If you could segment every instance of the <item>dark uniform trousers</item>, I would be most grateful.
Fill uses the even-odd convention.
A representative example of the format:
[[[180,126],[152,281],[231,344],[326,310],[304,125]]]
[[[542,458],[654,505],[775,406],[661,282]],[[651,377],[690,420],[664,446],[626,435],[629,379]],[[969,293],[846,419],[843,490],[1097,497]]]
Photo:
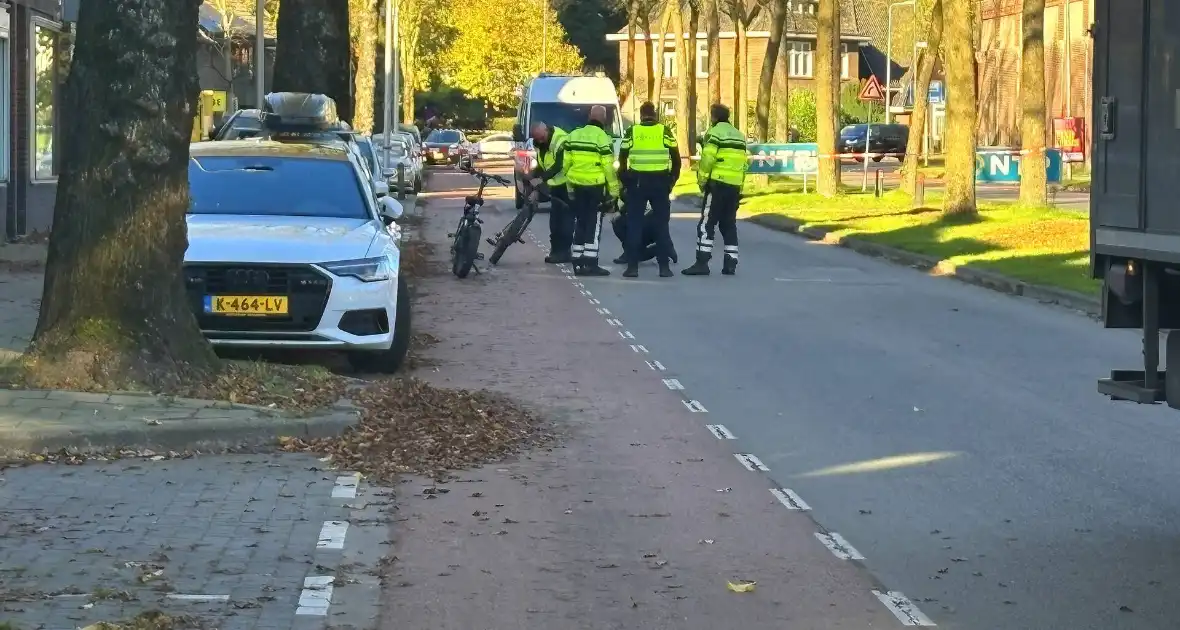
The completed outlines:
[[[741,187],[716,181],[711,181],[707,184],[710,201],[708,206],[702,208],[702,216],[698,224],[698,252],[709,254],[711,258],[715,231],[720,231],[725,247],[725,253],[732,258],[737,259],[738,241],[736,223],[736,217],[740,201]]]
[[[673,247],[669,231],[670,211],[671,177],[670,173],[631,173],[632,180],[626,190],[628,211],[627,218],[627,229],[628,239],[624,247],[629,263],[637,264],[643,260],[646,247],[644,240],[645,210],[650,203],[651,213],[649,220],[655,231],[656,253],[658,261],[667,262],[672,257]]]
[[[551,202],[549,221],[550,240],[551,252],[569,254],[573,243],[574,221],[566,185],[550,187],[549,191]]]
[[[598,265],[602,215],[602,207],[607,197],[606,185],[582,186],[569,184],[569,193],[574,222],[574,237],[572,249],[573,264],[578,265]]]

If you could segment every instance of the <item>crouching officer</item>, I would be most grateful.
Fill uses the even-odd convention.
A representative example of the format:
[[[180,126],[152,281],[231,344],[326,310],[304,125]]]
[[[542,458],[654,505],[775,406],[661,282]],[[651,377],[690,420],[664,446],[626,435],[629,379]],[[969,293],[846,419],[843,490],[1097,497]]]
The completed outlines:
[[[744,178],[748,165],[748,154],[745,137],[729,122],[730,112],[729,107],[718,103],[711,107],[712,126],[704,137],[697,177],[703,197],[701,215],[698,227],[696,262],[681,272],[685,275],[709,275],[715,229],[719,229],[724,244],[723,275],[735,274],[738,260],[738,245],[736,218]]]
[[[652,221],[652,213],[649,209],[645,214],[643,236],[644,250],[640,259],[641,263],[657,259],[659,248],[656,238],[656,228]],[[621,245],[626,246],[628,239],[627,235],[628,231],[627,218],[629,214],[627,205],[623,204],[618,215],[611,220],[611,226]],[[625,253],[614,260],[614,264],[622,265],[627,263],[627,254]],[[672,264],[678,264],[678,258],[674,246],[669,255]]]
[[[547,185],[549,195],[552,201],[549,218],[550,244],[550,253],[545,259],[545,263],[556,264],[572,262],[571,251],[573,240],[574,222],[566,187],[566,180],[563,170],[561,148],[568,134],[560,128],[539,121],[531,127],[531,135],[537,154],[538,167],[534,177],[530,182],[534,192]]]
[[[614,206],[620,194],[620,183],[614,167],[613,139],[606,131],[607,112],[604,106],[596,105],[590,109],[589,123],[569,133],[560,149],[563,172],[566,179],[575,224],[572,255],[575,274],[589,276],[609,276],[610,272],[599,265],[599,253],[603,207]]]
[[[629,128],[624,135],[619,156],[623,180],[627,182],[627,206],[632,210],[628,215],[627,229],[628,239],[624,249],[628,265],[622,276],[631,278],[638,277],[638,264],[642,258],[645,245],[643,240],[646,209],[650,203],[651,211],[650,220],[655,229],[655,234],[660,277],[673,277],[668,261],[673,249],[669,232],[671,191],[680,174],[681,163],[677,143],[671,131],[659,122],[654,103],[644,102],[640,109],[640,123]]]

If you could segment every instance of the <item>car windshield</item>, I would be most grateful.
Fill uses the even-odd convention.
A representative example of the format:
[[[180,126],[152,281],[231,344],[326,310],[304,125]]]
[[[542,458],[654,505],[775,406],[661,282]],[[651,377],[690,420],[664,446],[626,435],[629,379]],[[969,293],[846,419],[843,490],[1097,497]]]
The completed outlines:
[[[460,135],[458,131],[450,130],[434,130],[428,137],[426,142],[433,143],[456,143],[460,141]]]
[[[189,177],[191,201],[189,214],[318,217],[356,219],[369,219],[367,206],[355,171],[349,161],[280,157],[228,156],[195,156],[190,160]]]
[[[510,136],[502,134],[495,135],[484,138],[483,142],[487,143],[494,142],[507,142],[511,140]]]
[[[591,104],[579,104],[548,102],[546,103],[532,103],[530,113],[530,124],[542,122],[564,130],[568,132],[585,125],[588,121]],[[607,111],[607,120],[606,131],[613,136],[621,136],[622,132],[616,106],[612,104],[603,104]]]
[[[860,125],[850,125],[843,128],[840,132],[840,136],[851,136],[860,135],[864,133],[867,126],[862,124]]]

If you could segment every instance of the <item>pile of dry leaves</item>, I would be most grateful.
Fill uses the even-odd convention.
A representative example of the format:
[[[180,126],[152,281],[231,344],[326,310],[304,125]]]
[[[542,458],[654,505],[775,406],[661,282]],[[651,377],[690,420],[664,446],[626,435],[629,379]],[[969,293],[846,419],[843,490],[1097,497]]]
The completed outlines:
[[[181,397],[228,401],[232,403],[263,406],[296,411],[310,411],[333,405],[345,395],[348,380],[320,366],[302,365],[285,365],[261,361],[227,361],[220,372],[205,382],[189,384],[176,391],[167,392]]]
[[[327,453],[337,468],[360,472],[384,483],[392,482],[400,474],[411,473],[441,477],[447,471],[498,461],[526,446],[547,442],[552,436],[537,416],[505,396],[485,391],[469,391],[438,388],[416,378],[380,380],[362,391],[353,399],[363,410],[361,422],[339,438],[306,441],[288,437],[281,442],[282,450]]]

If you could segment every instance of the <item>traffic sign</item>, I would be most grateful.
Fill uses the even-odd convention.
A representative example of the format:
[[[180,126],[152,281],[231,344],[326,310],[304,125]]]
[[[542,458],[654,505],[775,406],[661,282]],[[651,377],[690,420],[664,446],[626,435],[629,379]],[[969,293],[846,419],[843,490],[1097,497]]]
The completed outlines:
[[[941,103],[945,101],[945,90],[943,82],[935,80],[930,82],[928,92],[928,103]]]
[[[880,82],[875,75],[870,75],[869,79],[865,82],[858,96],[859,100],[866,101],[884,101],[884,91]]]

